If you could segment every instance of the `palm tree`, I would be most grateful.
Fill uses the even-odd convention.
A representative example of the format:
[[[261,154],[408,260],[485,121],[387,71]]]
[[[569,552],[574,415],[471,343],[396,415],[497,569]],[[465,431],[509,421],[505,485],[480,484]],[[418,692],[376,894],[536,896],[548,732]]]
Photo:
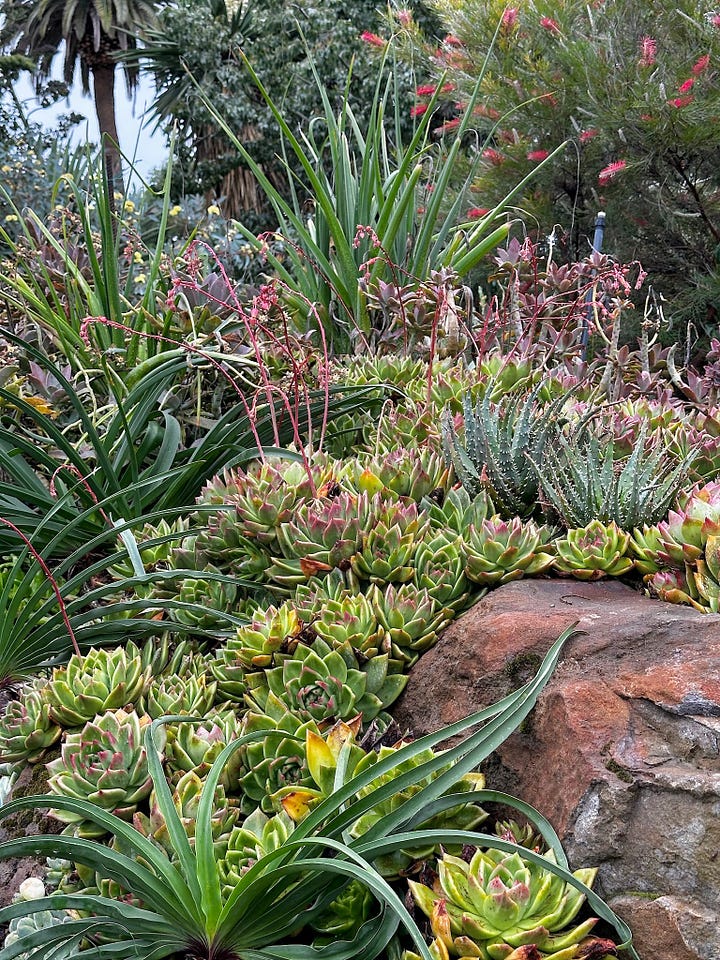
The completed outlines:
[[[37,65],[37,83],[49,77],[52,62],[64,44],[64,78],[66,83],[72,84],[76,65],[79,60],[83,93],[89,94],[91,77],[96,112],[103,145],[104,164],[111,195],[113,186],[121,181],[121,165],[116,120],[114,88],[115,80],[116,53],[136,48],[137,38],[142,29],[154,23],[159,4],[158,0],[4,0],[0,7],[4,20],[0,33],[0,44],[32,59]],[[139,73],[131,63],[123,66],[128,89],[134,88]]]

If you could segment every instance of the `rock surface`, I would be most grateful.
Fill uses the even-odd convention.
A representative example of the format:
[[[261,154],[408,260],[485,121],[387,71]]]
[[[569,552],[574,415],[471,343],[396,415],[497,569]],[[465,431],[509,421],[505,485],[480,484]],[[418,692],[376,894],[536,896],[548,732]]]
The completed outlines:
[[[521,733],[514,734],[499,750],[488,767],[489,784],[524,798],[548,817],[564,841],[573,865],[599,865],[598,889],[637,930],[637,947],[642,960],[720,960],[720,617],[652,600],[617,582],[516,581],[497,589],[448,628],[437,645],[415,665],[405,692],[394,713],[399,724],[419,736],[486,706],[531,677],[554,638],[575,622],[584,633],[567,643],[558,668]]]
[[[0,842],[28,836],[35,836],[48,833],[60,833],[64,825],[57,819],[47,815],[47,811],[40,809],[24,811],[0,821]],[[0,859],[0,908],[8,905],[17,892],[21,882],[31,876],[43,877],[46,869],[46,856],[36,857]],[[47,774],[43,763],[23,768],[12,790],[12,798],[46,793]]]

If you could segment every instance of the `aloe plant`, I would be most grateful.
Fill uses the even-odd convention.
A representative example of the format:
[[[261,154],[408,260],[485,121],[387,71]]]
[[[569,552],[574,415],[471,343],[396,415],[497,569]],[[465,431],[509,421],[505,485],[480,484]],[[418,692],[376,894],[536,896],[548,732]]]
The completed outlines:
[[[423,960],[433,960],[427,944],[398,895],[371,866],[379,856],[428,843],[481,845],[521,856],[543,867],[585,897],[596,914],[613,924],[631,960],[638,960],[628,927],[568,868],[566,856],[549,824],[518,800],[515,805],[536,823],[557,862],[498,837],[461,830],[443,829],[429,831],[416,828],[432,815],[458,803],[458,795],[443,796],[451,784],[474,769],[528,715],[551,674],[568,632],[552,646],[535,679],[499,703],[391,753],[355,777],[343,775],[347,760],[340,752],[335,790],[241,875],[228,894],[222,890],[227,874],[219,868],[214,845],[212,815],[216,788],[226,763],[236,751],[263,737],[265,732],[250,733],[227,745],[210,769],[198,804],[194,844],[190,843],[163,771],[154,739],[162,722],[189,722],[186,717],[154,721],[144,740],[157,806],[166,824],[178,860],[172,864],[165,852],[124,821],[86,801],[69,797],[30,796],[17,799],[0,808],[0,821],[22,811],[49,806],[93,822],[98,831],[113,835],[128,853],[68,835],[24,837],[0,843],[0,858],[44,854],[74,861],[112,879],[143,905],[91,894],[60,893],[0,909],[0,924],[48,909],[77,911],[71,921],[30,934],[23,943],[0,951],[0,960],[9,960],[26,951],[38,960],[47,960],[71,941],[78,956],[82,939],[90,941],[89,957],[158,960],[175,956],[251,960],[262,954],[288,960],[310,960],[318,951],[299,932],[313,925],[354,880],[369,889],[377,905],[348,941],[336,940],[320,952],[328,960],[344,960],[362,955],[370,960],[382,954],[401,926]],[[426,784],[355,839],[345,831],[365,813],[417,781]],[[462,733],[466,737],[449,750],[408,769],[408,760]],[[469,793],[474,803],[489,800],[513,803],[512,798],[490,791]],[[397,769],[405,771],[365,797],[362,789]]]
[[[530,516],[537,508],[539,481],[531,462],[541,462],[546,448],[557,431],[561,399],[544,406],[538,399],[542,384],[527,394],[512,393],[502,396],[497,403],[491,402],[494,391],[492,380],[487,386],[484,396],[474,407],[469,393],[463,398],[464,438],[459,437],[451,408],[446,408],[442,416],[443,440],[446,456],[453,464],[456,474],[472,498],[485,490],[492,498],[492,502],[506,518]]]

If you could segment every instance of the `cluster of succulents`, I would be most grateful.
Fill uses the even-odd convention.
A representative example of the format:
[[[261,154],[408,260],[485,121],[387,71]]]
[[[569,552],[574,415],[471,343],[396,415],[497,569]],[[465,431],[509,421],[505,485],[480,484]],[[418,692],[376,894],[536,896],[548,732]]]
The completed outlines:
[[[508,960],[512,957],[553,957],[564,960],[586,956],[601,957],[614,950],[614,944],[589,937],[598,919],[591,918],[571,927],[585,900],[583,893],[537,861],[544,859],[549,864],[556,862],[551,851],[531,861],[517,853],[508,854],[496,849],[478,848],[470,861],[446,853],[438,861],[438,875],[434,888],[417,881],[410,881],[412,896],[418,907],[429,918],[438,957],[476,957],[482,960]],[[577,870],[573,875],[588,887],[592,885],[596,870]],[[536,950],[526,953],[521,950],[531,946]]]

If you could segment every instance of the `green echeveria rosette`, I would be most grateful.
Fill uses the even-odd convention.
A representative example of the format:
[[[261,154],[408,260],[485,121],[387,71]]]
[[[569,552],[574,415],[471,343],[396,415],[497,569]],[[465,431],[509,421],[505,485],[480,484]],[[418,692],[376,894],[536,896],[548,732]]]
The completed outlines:
[[[265,737],[250,743],[240,749],[242,765],[240,784],[242,795],[241,808],[246,814],[259,806],[265,813],[275,812],[274,795],[289,788],[309,787],[313,783],[308,768],[305,743],[308,730],[320,736],[320,731],[315,721],[305,721],[289,711],[283,703],[270,693],[267,698],[264,713],[249,712],[244,716],[242,733],[247,734],[259,731],[268,731]]]
[[[230,574],[243,579],[261,582],[265,579],[265,573],[270,563],[270,555],[264,545],[242,534],[234,508],[228,508],[206,518],[206,527],[197,533],[195,544],[198,551],[223,573]]]
[[[241,735],[242,720],[233,710],[216,710],[200,722],[192,721],[167,724],[166,766],[170,783],[178,783],[185,773],[192,772],[202,780],[206,777],[213,763],[228,743]],[[224,768],[219,781],[228,794],[236,794],[238,787],[238,780],[241,764],[237,752],[230,759]]]
[[[554,565],[559,572],[570,574],[579,580],[594,580],[609,576],[623,576],[632,570],[634,565],[633,559],[627,556],[630,543],[630,534],[623,531],[613,522],[606,525],[598,520],[594,520],[584,527],[568,530],[565,536],[554,540],[553,546],[557,554]]]
[[[323,604],[317,619],[313,621],[312,628],[317,635],[334,648],[349,644],[360,658],[368,659],[389,651],[384,629],[379,622],[371,600],[363,593],[345,596],[342,600],[329,600]]]
[[[679,462],[693,454],[694,456],[689,474],[690,481],[710,482],[720,474],[720,437],[714,436],[690,425],[679,425],[674,429],[667,431],[668,443],[668,450]]]
[[[483,789],[485,782],[483,775],[470,773],[460,778],[445,792],[450,793],[469,793],[468,802],[449,809],[432,817],[422,825],[423,829],[448,829],[471,830],[478,826],[488,815],[477,803],[472,802],[472,792]],[[425,778],[393,794],[357,819],[349,829],[353,838],[359,838],[369,830],[380,820],[410,799],[433,780],[451,768],[447,765]],[[384,877],[393,877],[402,873],[415,861],[426,859],[435,852],[436,844],[429,843],[421,848],[399,850],[379,858],[373,864]],[[371,796],[382,787],[392,783],[405,773],[430,760],[438,754],[428,748],[413,758],[400,763],[388,773],[378,777],[359,792],[358,797]],[[402,746],[402,742],[392,747],[383,746],[379,750],[367,752],[357,763],[353,772],[354,777],[366,771],[380,761],[393,755]]]
[[[435,494],[442,496],[449,485],[450,471],[441,457],[427,449],[406,450],[401,448],[377,457],[358,457],[346,464],[342,472],[343,480],[359,493],[367,493],[370,497],[379,494],[383,497],[402,500],[409,499],[418,503],[425,497]]]
[[[449,490],[441,503],[427,498],[420,505],[428,515],[432,527],[436,534],[448,536],[462,536],[471,525],[478,527],[486,520],[496,515],[494,506],[488,492],[482,491],[472,499],[464,486]]]
[[[195,837],[198,811],[204,782],[195,772],[189,771],[178,780],[173,791],[173,804],[184,829],[192,844]],[[216,853],[222,854],[232,831],[237,823],[240,813],[238,807],[229,802],[222,784],[216,788],[211,816],[211,830]],[[150,795],[150,816],[140,811],[136,812],[133,818],[133,826],[146,837],[152,840],[166,852],[171,860],[176,859],[177,854],[167,828],[166,822],[158,806],[154,792]]]
[[[382,588],[375,584],[368,595],[378,622],[385,634],[381,650],[390,654],[390,672],[399,672],[409,669],[417,660],[421,654],[434,645],[440,632],[452,618],[452,611],[441,607],[430,595],[427,590],[417,588],[409,583],[398,587],[392,585]]]
[[[660,558],[660,553],[662,549],[662,543],[658,526],[643,525],[642,529],[637,527],[632,533],[629,545],[630,552],[634,555],[635,567],[645,579],[658,572],[665,563]]]
[[[370,917],[374,903],[373,895],[364,884],[353,880],[321,915],[312,921],[310,925],[319,935],[312,940],[315,946],[323,946],[334,942],[338,939],[349,940],[354,937],[362,925]]]
[[[695,583],[694,570],[689,567],[685,570],[674,568],[662,569],[646,577],[645,581],[650,594],[666,602],[690,605],[701,612],[707,612],[707,608],[700,599]]]
[[[243,703],[247,688],[246,677],[247,673],[269,668],[273,664],[275,656],[278,652],[292,653],[305,626],[292,603],[288,602],[278,607],[270,606],[263,611],[255,611],[250,623],[237,629],[236,635],[219,648],[210,664],[210,669],[217,682],[219,695],[234,702]]]
[[[228,836],[222,853],[217,860],[217,864],[223,899],[228,898],[248,869],[269,853],[277,849],[288,840],[295,826],[292,820],[282,811],[269,818],[257,807],[244,821],[241,826],[235,826]]]
[[[720,535],[720,482],[711,482],[679,498],[678,508],[669,512],[667,520],[657,524],[660,541],[659,559],[662,565],[673,566],[683,568],[686,563],[693,564],[702,554],[708,537]]]
[[[350,596],[361,593],[361,583],[351,570],[342,571],[337,568],[324,575],[312,577],[305,582],[297,585],[292,600],[293,605],[297,611],[300,618],[306,623],[311,623],[321,614],[327,602],[332,600],[339,602]]]
[[[413,500],[403,499],[391,503],[383,502],[379,494],[373,498],[371,507],[374,517],[372,526],[362,535],[360,548],[351,560],[352,571],[360,578],[375,583],[404,583],[411,579],[414,571],[413,562],[417,551],[428,529],[428,519],[418,512],[418,507]]]
[[[292,589],[298,584],[311,577],[336,568],[349,569],[351,559],[361,545],[362,531],[369,528],[372,524],[370,501],[366,495],[355,496],[346,492],[342,492],[331,498],[319,498],[302,505],[295,513],[291,521],[281,524],[278,530],[278,545],[282,556],[275,556],[272,566],[268,570],[268,577],[279,585]]]
[[[567,960],[578,955],[577,947],[598,921],[593,917],[574,927],[570,926],[584,903],[584,895],[550,871],[515,854],[508,854],[492,849],[478,849],[470,862],[446,854],[438,862],[438,879],[434,890],[418,882],[409,881],[413,899],[430,920],[433,933],[453,956],[472,956],[488,960],[506,960],[516,948],[533,944],[542,956],[550,955]],[[577,870],[573,875],[588,886],[592,884],[597,870]],[[555,862],[551,851],[543,855],[550,862]]]
[[[47,765],[49,774],[48,787],[55,794],[89,801],[125,820],[131,820],[139,802],[148,797],[152,788],[143,741],[143,730],[150,718],[141,718],[133,711],[128,712],[121,710],[108,712],[87,724],[80,731],[68,734],[61,750],[61,756]],[[83,837],[102,837],[106,831],[76,814],[58,810],[54,814],[63,822],[74,825],[77,835]]]
[[[484,586],[499,585],[526,576],[536,575],[548,569],[554,563],[554,555],[546,548],[549,534],[545,528],[540,528],[532,521],[522,521],[518,516],[507,522],[496,516],[482,522],[479,527],[470,526],[463,537],[463,549],[466,561],[465,571],[468,578]]]
[[[399,448],[409,449],[426,448],[440,454],[442,444],[439,426],[440,422],[438,411],[427,407],[425,402],[406,401],[398,404],[387,403],[383,407],[382,415],[377,423],[375,435],[370,438],[371,448],[379,453],[390,453]]]
[[[438,533],[431,539],[427,539],[418,545],[413,561],[413,572],[412,583],[419,590],[425,590],[438,605],[456,613],[465,607],[472,596],[475,601],[486,591],[480,591],[475,585],[470,583],[465,575],[465,560],[462,548],[461,536]]]
[[[0,762],[6,769],[20,763],[36,763],[59,738],[62,731],[50,716],[50,706],[42,688],[30,688],[22,690],[21,699],[10,700],[0,721]]]
[[[406,684],[406,678],[400,675],[388,676],[388,659],[386,655],[374,657],[361,666],[349,642],[335,648],[318,637],[311,645],[299,644],[291,656],[285,657],[281,665],[261,673],[248,675],[248,703],[252,708],[264,711],[269,692],[273,694],[301,719],[314,721],[321,727],[362,714],[364,722],[369,722],[396,700]]]
[[[136,703],[143,696],[151,680],[151,666],[143,666],[140,656],[129,656],[123,648],[105,649],[92,648],[81,656],[73,654],[65,667],[56,668],[46,688],[51,717],[63,727],[72,728],[83,724],[104,712],[115,710]]]
[[[186,665],[186,670],[174,676],[164,676],[154,679],[141,702],[142,710],[154,720],[163,716],[184,714],[192,716],[204,716],[210,711],[215,701],[217,692],[217,682],[209,680],[204,672],[199,672],[204,664],[201,660],[201,665],[193,671],[191,666]]]
[[[73,915],[69,912],[61,910],[44,910],[22,917],[12,919],[9,924],[3,945],[6,950],[20,943],[22,947],[22,940],[30,937],[37,932],[59,924],[69,922],[74,919]],[[52,955],[55,960],[62,960],[76,954],[76,943],[71,939],[63,945],[53,949]],[[28,947],[28,951],[17,955],[17,960],[28,960],[37,955],[37,947]]]
[[[166,581],[154,588],[151,597],[161,600],[173,599],[189,605],[194,605],[195,609],[169,607],[168,612],[170,619],[201,631],[210,631],[227,623],[222,614],[234,612],[239,593],[237,584],[223,580],[206,579],[199,577],[186,577],[173,581]],[[223,575],[219,569],[211,565],[201,565],[196,568],[211,574]]]

